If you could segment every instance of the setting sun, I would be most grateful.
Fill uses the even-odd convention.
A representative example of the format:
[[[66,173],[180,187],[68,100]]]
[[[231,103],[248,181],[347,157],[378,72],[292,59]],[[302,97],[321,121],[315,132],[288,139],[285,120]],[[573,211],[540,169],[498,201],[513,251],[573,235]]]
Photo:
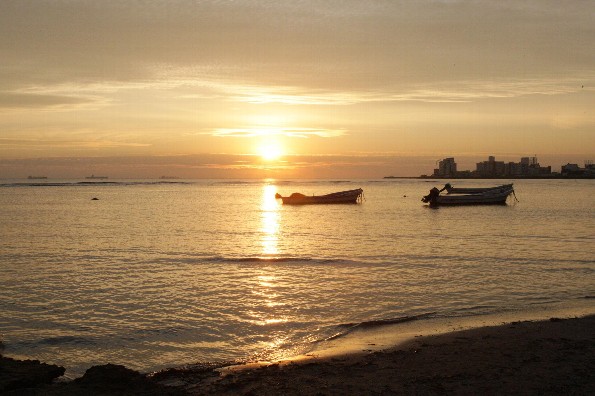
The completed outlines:
[[[262,159],[268,161],[278,160],[283,154],[283,150],[281,146],[278,142],[267,142],[259,145],[258,151]]]

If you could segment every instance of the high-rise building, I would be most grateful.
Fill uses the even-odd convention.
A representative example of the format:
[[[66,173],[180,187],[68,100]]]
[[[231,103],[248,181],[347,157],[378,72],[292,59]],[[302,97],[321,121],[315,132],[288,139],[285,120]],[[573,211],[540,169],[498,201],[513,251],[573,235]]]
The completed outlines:
[[[503,161],[496,161],[494,156],[489,156],[488,161],[480,162],[476,164],[476,171],[479,177],[496,177],[505,175],[505,165]]]
[[[456,176],[457,170],[457,165],[454,158],[450,157],[451,158],[446,158],[438,162],[438,169],[434,169],[434,177],[452,177]]]

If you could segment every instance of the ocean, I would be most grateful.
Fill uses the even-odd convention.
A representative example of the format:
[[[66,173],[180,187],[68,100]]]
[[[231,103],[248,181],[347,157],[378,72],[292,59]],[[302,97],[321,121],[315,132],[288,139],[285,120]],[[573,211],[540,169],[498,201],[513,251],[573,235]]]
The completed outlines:
[[[270,360],[308,352],[315,345],[357,324],[417,315],[441,318],[478,316],[595,299],[595,180],[453,180],[453,186],[484,186],[514,182],[517,200],[510,196],[506,206],[428,207],[419,200],[434,186],[442,186],[444,181],[409,179],[351,180],[114,180],[89,181],[49,180],[0,180],[0,335],[5,356],[31,358],[64,366],[72,376],[81,375],[89,366],[111,362],[145,372],[196,362]],[[358,205],[283,206],[274,194],[321,194],[362,187],[366,200]]]

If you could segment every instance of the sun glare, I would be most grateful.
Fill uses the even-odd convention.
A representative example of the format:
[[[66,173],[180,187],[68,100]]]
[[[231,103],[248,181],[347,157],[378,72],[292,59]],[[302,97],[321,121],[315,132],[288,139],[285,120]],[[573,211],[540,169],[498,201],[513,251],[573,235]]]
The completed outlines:
[[[260,145],[258,149],[260,155],[263,160],[270,161],[278,160],[283,154],[283,150],[279,143],[273,142],[268,142]]]

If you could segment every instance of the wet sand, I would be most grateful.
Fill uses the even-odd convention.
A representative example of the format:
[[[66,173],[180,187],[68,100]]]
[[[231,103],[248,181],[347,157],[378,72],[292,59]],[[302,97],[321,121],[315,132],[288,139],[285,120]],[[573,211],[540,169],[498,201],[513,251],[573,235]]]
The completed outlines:
[[[208,375],[199,368],[165,371],[153,377],[161,383],[180,386],[192,395],[312,395],[443,394],[571,394],[580,395],[595,394],[595,315],[581,318],[561,319],[554,318],[544,321],[525,321],[416,338],[393,348],[338,357],[314,358],[268,365],[255,368],[232,371],[223,376]]]
[[[509,322],[505,324],[416,337],[391,348],[374,349],[379,345],[368,345],[370,349],[341,356],[313,354],[305,358],[272,364],[230,368],[213,363],[204,365],[197,364],[146,375],[115,365],[94,366],[83,377],[67,383],[49,383],[52,377],[64,372],[64,368],[0,357],[0,393],[15,395],[88,395],[92,394],[145,395],[387,395],[440,395],[444,394],[465,395],[487,394],[558,395],[595,395],[595,315],[575,318]],[[368,340],[357,333],[354,340]]]

